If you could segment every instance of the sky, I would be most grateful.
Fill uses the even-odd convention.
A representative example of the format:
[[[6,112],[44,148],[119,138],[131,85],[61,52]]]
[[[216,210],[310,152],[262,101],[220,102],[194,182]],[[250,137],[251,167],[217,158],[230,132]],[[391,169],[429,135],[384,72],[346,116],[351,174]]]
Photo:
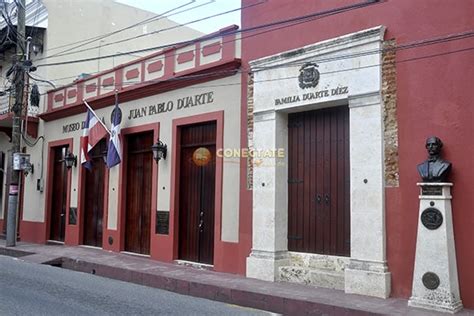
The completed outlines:
[[[228,11],[240,8],[241,4],[241,0],[153,0],[115,0],[122,3],[158,14],[163,14],[178,23],[182,24]],[[212,33],[222,28],[233,24],[240,25],[240,10],[234,12],[207,19],[203,21],[190,24],[188,26],[204,33]],[[168,13],[167,12],[185,4],[187,5]],[[178,12],[188,10],[181,13]],[[198,6],[198,8],[193,8]]]

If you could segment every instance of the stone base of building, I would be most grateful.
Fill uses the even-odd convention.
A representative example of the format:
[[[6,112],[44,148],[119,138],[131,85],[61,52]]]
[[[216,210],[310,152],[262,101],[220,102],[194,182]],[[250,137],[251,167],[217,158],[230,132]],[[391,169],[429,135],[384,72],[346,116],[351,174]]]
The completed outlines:
[[[342,257],[313,254],[286,252],[288,251],[273,252],[253,250],[251,254],[247,259],[247,277],[255,278],[268,281],[283,281],[335,289],[344,290],[346,293],[363,295],[384,298],[389,298],[391,287],[391,275],[385,262],[380,262],[359,260]]]
[[[345,284],[344,271],[345,267],[349,262],[350,258],[346,257],[326,255],[307,253],[289,252],[290,262],[290,266],[283,266],[279,268],[279,280],[289,282],[327,288],[340,290],[344,290]]]
[[[389,298],[391,287],[391,275],[385,262],[378,262],[359,260],[352,259],[350,263],[345,270],[345,292],[351,294],[357,294],[385,298]]]
[[[436,301],[436,303],[433,302],[433,298],[426,299],[418,298],[411,297],[408,303],[409,306],[414,307],[428,309],[442,312],[455,313],[463,309],[462,301],[458,300],[459,301],[452,300],[449,295],[446,297],[439,297]]]
[[[268,251],[252,250],[252,252],[247,259],[247,269],[246,276],[251,278],[255,278],[267,281],[278,281],[279,268],[283,266],[288,266],[290,262],[287,251],[272,252]]]

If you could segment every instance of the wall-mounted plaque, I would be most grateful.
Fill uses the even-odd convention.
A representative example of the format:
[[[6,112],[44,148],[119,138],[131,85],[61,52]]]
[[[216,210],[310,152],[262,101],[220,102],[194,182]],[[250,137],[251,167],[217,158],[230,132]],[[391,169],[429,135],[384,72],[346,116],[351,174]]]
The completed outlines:
[[[436,273],[430,272],[426,272],[422,277],[422,282],[423,284],[427,289],[434,290],[439,287],[440,283],[440,280]]]
[[[300,68],[300,73],[298,79],[300,88],[304,89],[308,88],[315,87],[319,84],[320,73],[317,68],[319,67],[316,63],[310,62],[309,62],[305,64]]]
[[[1,152],[0,150],[0,170],[3,171],[5,167],[4,168],[5,160],[5,156],[4,152]]]
[[[422,186],[422,195],[442,195],[442,187],[440,186],[436,186],[424,185],[426,186]]]
[[[77,223],[77,207],[70,207],[69,212],[69,225],[76,225]]]
[[[163,211],[157,210],[156,213],[156,226],[155,233],[158,234],[163,234],[168,235],[169,233],[169,211]]]
[[[434,230],[438,228],[442,225],[443,221],[443,215],[438,209],[431,207],[424,210],[421,215],[421,221],[424,226],[428,229],[430,230]]]

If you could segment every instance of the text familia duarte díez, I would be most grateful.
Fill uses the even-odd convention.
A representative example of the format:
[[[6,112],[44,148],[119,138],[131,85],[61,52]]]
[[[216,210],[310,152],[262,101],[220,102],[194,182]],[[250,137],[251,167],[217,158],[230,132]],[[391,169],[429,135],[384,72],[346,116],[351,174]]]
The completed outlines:
[[[275,106],[289,104],[297,102],[304,101],[319,99],[332,96],[342,95],[348,93],[348,86],[340,87],[331,89],[327,89],[314,92],[310,92],[300,95],[287,96],[281,98],[275,99]]]

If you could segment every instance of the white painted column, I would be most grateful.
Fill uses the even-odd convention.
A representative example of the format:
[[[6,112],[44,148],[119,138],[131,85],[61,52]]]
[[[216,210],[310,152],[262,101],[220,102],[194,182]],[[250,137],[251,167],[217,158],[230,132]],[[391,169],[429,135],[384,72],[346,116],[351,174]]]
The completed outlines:
[[[118,202],[120,198],[119,193],[120,188],[119,187],[119,176],[120,164],[108,170],[109,172],[109,178],[108,207],[107,230],[117,230],[118,226],[118,216],[119,218]]]
[[[251,277],[271,281],[278,280],[278,267],[289,265],[287,236],[288,222],[288,181],[287,152],[284,158],[277,159],[273,157],[254,157],[253,192],[253,246],[251,254],[247,259],[247,277]],[[287,149],[288,141],[287,114],[271,111],[267,111],[254,113],[254,134],[259,136],[255,138],[254,147],[256,151],[261,150],[272,150],[280,148]]]
[[[454,313],[460,310],[463,306],[460,297],[453,227],[452,220],[451,194],[450,189],[453,183],[418,183],[419,188],[428,187],[431,191],[424,195],[422,190],[420,197],[419,216],[417,238],[415,265],[411,298],[408,304],[415,307]],[[422,220],[424,211],[428,211],[424,220]],[[424,221],[428,226],[423,225]]]
[[[390,274],[387,267],[386,258],[386,244],[384,187],[383,130],[382,102],[379,90],[377,92],[358,95],[349,97],[350,117],[350,157],[351,209],[351,260],[345,271],[345,292],[387,298],[390,293]]]

